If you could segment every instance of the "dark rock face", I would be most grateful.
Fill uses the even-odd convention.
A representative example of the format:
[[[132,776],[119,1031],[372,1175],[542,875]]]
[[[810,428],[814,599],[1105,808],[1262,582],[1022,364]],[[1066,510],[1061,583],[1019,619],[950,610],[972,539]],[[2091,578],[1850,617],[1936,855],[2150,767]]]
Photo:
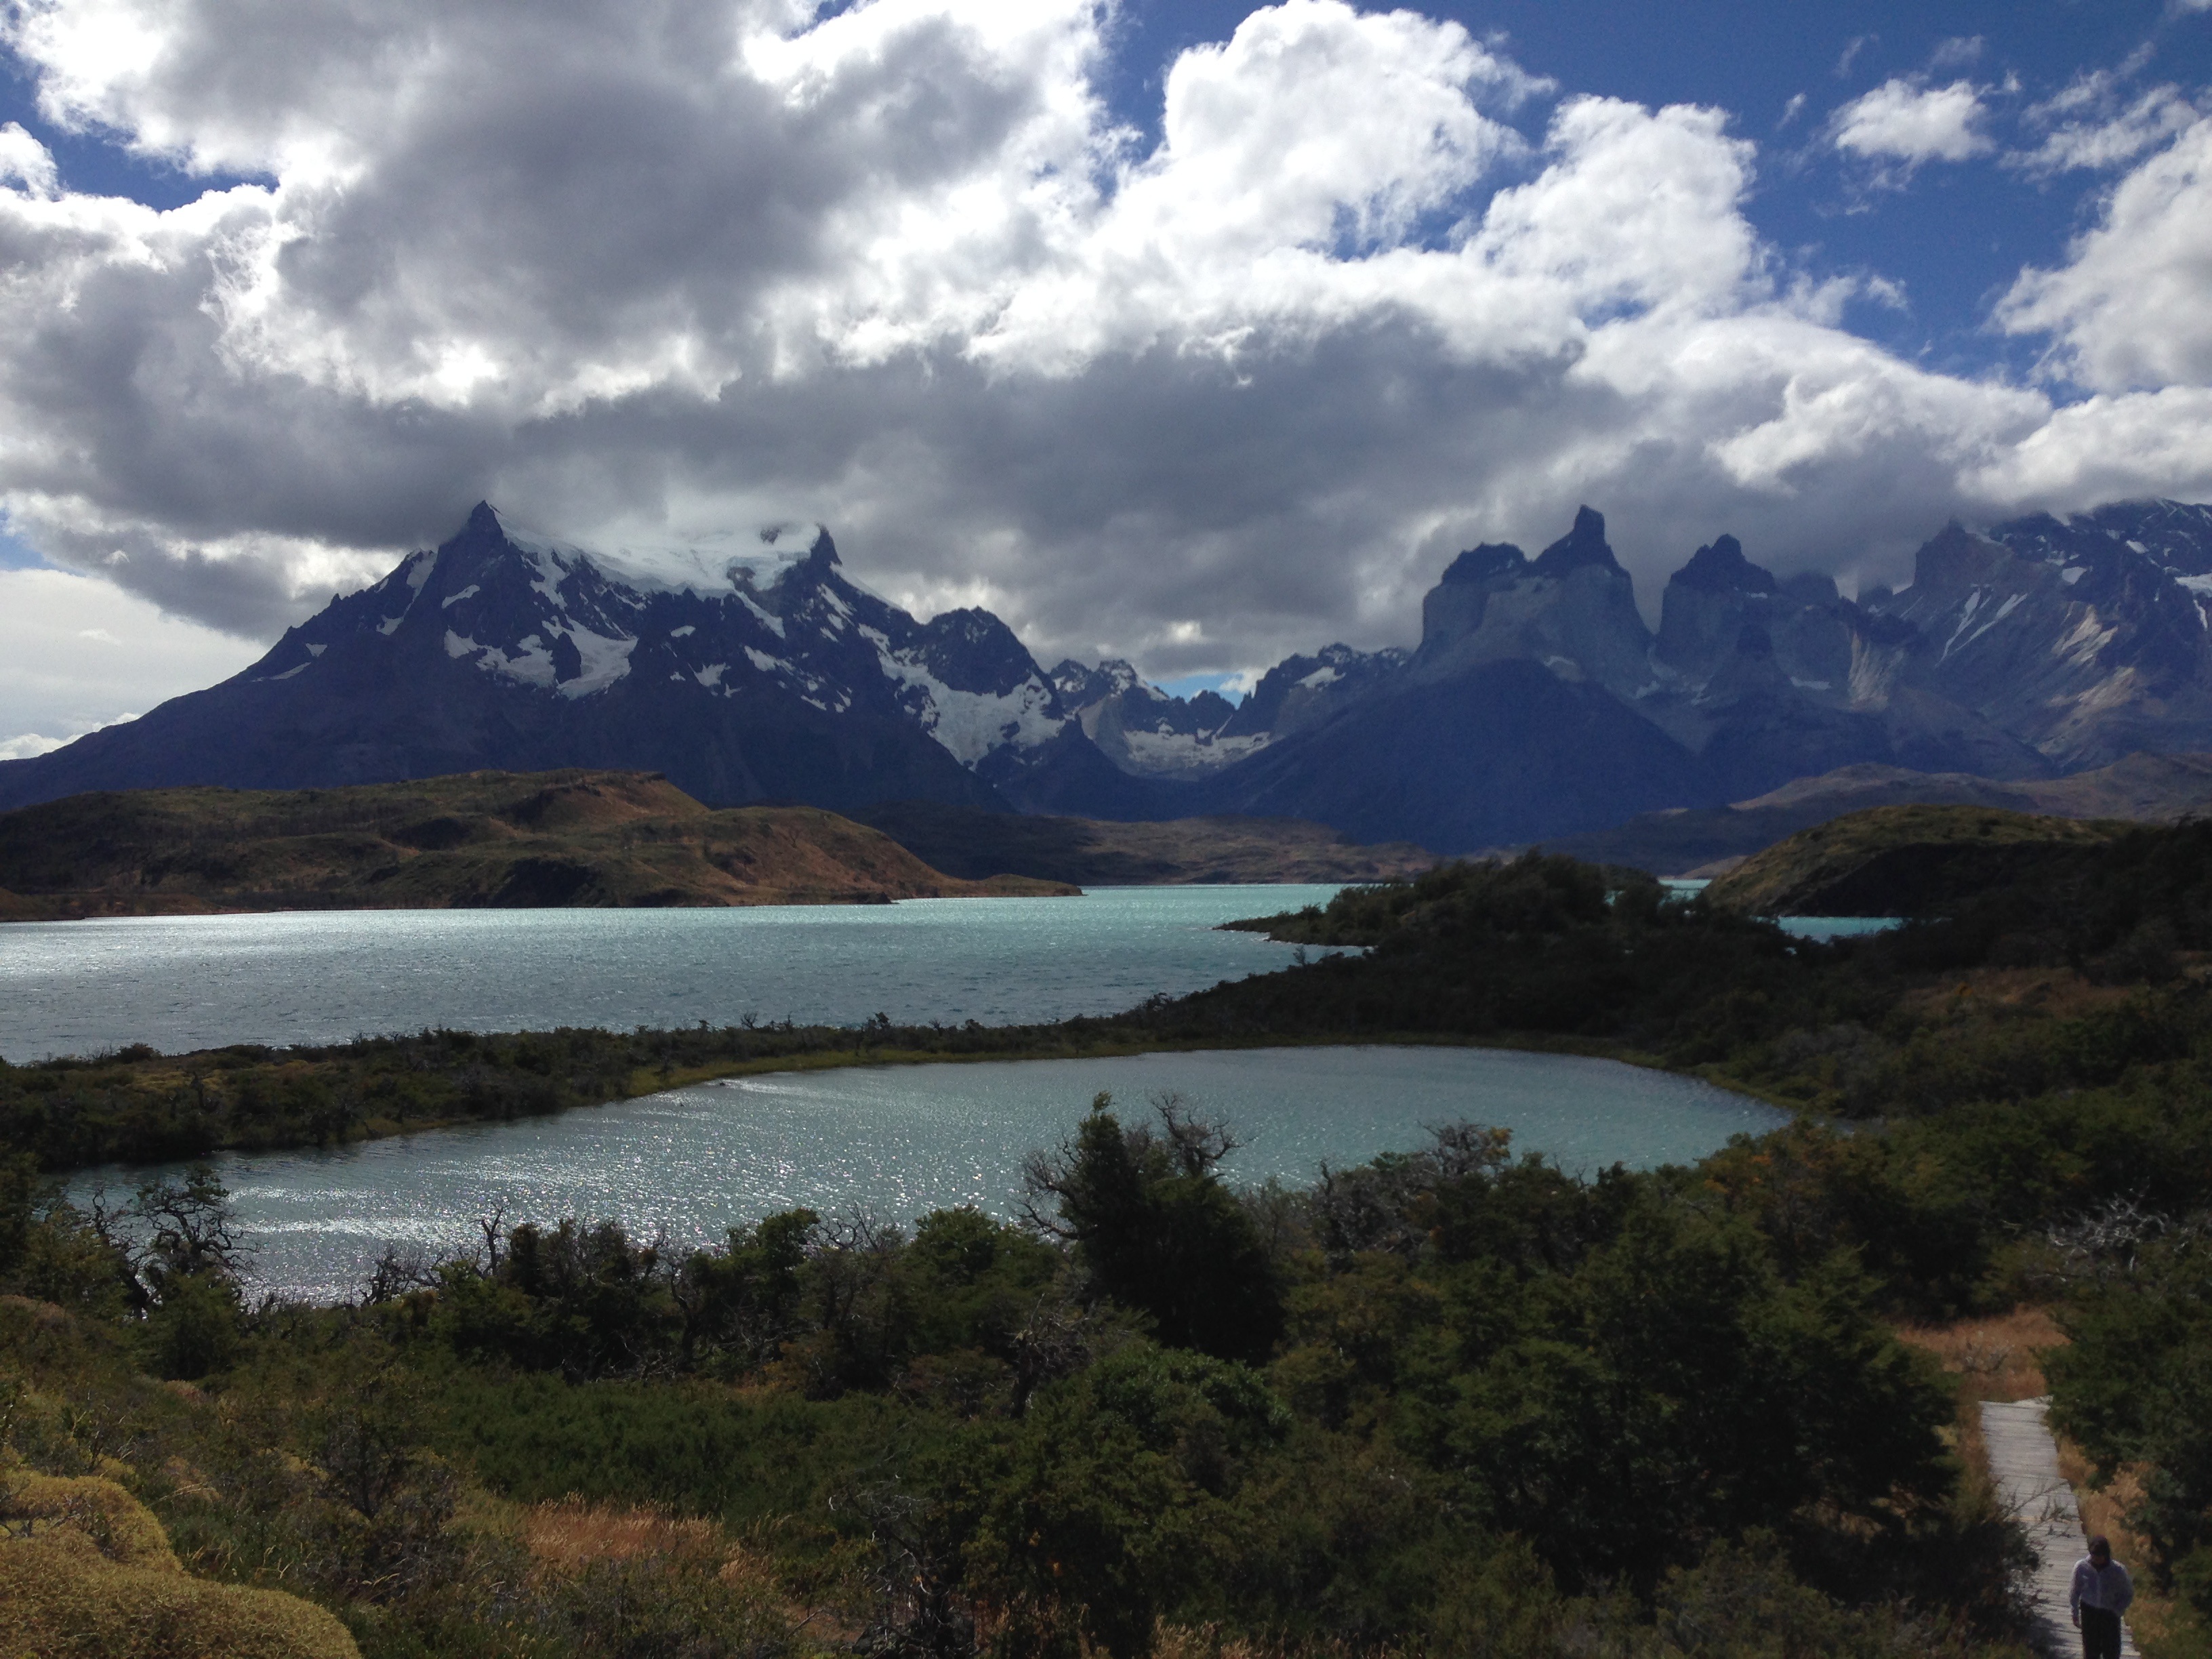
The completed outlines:
[[[1409,665],[1412,678],[1421,684],[1443,684],[1484,665],[1503,661],[1534,661],[1566,681],[1595,683],[1617,698],[1632,702],[1651,690],[1650,635],[1635,605],[1632,581],[1606,544],[1602,516],[1585,507],[1578,512],[1572,531],[1531,561],[1509,544],[1486,545],[1462,556],[1424,602],[1422,641]]]
[[[2064,522],[2042,514],[1998,526],[1979,536],[1954,525],[1919,550],[1912,586],[1895,594],[1869,595],[1869,611],[1910,627],[1917,637],[1910,679],[2031,746],[2051,768],[2069,772],[2107,763],[2132,751],[2181,752],[2212,745],[2212,507],[2158,501],[2112,504]]]
[[[1210,810],[1313,818],[1360,841],[1387,833],[1434,848],[1463,853],[1612,823],[1632,813],[1704,794],[1699,763],[1662,732],[1588,680],[1571,680],[1535,662],[1508,659],[1484,662],[1446,680],[1425,681],[1409,677],[1353,704],[1328,723],[1283,738],[1205,786]]]
[[[1409,653],[1394,647],[1367,653],[1340,642],[1326,646],[1312,655],[1295,654],[1267,671],[1222,730],[1229,737],[1279,736],[1322,724],[1365,696],[1394,684],[1410,660]]]

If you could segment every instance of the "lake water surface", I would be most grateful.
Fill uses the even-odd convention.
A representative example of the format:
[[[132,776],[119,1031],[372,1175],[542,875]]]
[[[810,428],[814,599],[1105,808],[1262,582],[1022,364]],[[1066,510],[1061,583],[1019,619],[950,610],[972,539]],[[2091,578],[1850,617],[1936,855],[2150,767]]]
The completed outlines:
[[[246,1042],[289,1046],[433,1027],[485,1030],[735,1024],[743,1018],[854,1025],[882,1011],[899,1023],[1022,1024],[1124,1011],[1157,993],[1177,994],[1288,964],[1291,950],[1250,933],[1217,932],[1220,921],[1328,902],[1335,885],[1222,885],[1095,889],[1077,898],[916,900],[895,904],[701,909],[353,911],[104,920],[0,926],[0,1056],[17,1060],[148,1043],[167,1053]]]
[[[467,1248],[479,1218],[501,1207],[509,1219],[608,1217],[683,1243],[718,1241],[726,1228],[796,1206],[904,1223],[934,1208],[969,1204],[1004,1218],[1016,1214],[1024,1154],[1057,1145],[1076,1127],[1095,1093],[1111,1092],[1126,1120],[1150,1113],[1152,1098],[1175,1091],[1204,1115],[1230,1121],[1245,1144],[1224,1168],[1234,1182],[1308,1183],[1324,1161],[1338,1166],[1426,1144],[1425,1126],[1465,1118],[1513,1129],[1516,1146],[1584,1172],[1619,1161],[1639,1169],[1699,1158],[1738,1133],[1761,1133],[1784,1121],[1784,1113],[1698,1081],[1601,1060],[1454,1048],[1334,1047],[1170,1054],[1099,1060],[932,1065],[774,1074],[692,1088],[527,1122],[458,1128],[326,1152],[225,1156],[216,1162],[258,1249],[254,1273],[262,1286],[323,1301],[356,1296],[387,1240],[429,1255]],[[114,1194],[146,1173],[109,1170],[78,1178],[79,1197],[104,1179]]]

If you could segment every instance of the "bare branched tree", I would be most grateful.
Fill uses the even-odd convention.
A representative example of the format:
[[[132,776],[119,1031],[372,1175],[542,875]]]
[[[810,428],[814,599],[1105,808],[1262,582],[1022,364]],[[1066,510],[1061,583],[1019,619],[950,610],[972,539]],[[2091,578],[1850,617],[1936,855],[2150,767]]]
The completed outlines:
[[[2179,1256],[2203,1244],[2212,1231],[2212,1212],[2197,1212],[2179,1218],[2146,1206],[2141,1194],[2112,1198],[2097,1209],[2047,1230],[2045,1237],[2053,1257],[2051,1271],[2061,1282],[2102,1284],[2135,1277],[2142,1270],[2144,1253],[2154,1249],[2166,1256]]]
[[[506,1205],[503,1200],[495,1204],[490,1216],[478,1218],[477,1225],[484,1241],[484,1260],[481,1272],[487,1276],[496,1275],[499,1267],[501,1249],[507,1236],[505,1220]]]
[[[437,1263],[418,1249],[404,1249],[395,1242],[386,1242],[364,1290],[361,1305],[373,1306],[392,1302],[411,1291],[434,1286],[438,1281]]]
[[[866,1523],[882,1552],[872,1585],[878,1610],[857,1645],[862,1653],[904,1659],[963,1659],[976,1650],[974,1614],[960,1591],[962,1565],[957,1547],[934,1535],[928,1502],[901,1488],[896,1479],[853,1485],[832,1498],[830,1507],[856,1515]]]

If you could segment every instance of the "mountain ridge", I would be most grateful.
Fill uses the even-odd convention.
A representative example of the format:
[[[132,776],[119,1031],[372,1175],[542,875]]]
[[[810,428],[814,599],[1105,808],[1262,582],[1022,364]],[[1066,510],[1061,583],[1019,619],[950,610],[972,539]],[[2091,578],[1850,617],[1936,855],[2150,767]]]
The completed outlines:
[[[2212,508],[2150,501],[1939,532],[1919,550],[1911,586],[1846,599],[1821,574],[1778,578],[1726,535],[1698,549],[1668,581],[1653,630],[1593,508],[1533,558],[1509,544],[1482,544],[1455,558],[1425,599],[1419,645],[1366,653],[1339,642],[1275,665],[1245,700],[1170,697],[1121,661],[1042,668],[1000,617],[973,607],[921,621],[845,577],[833,540],[820,526],[776,526],[746,542],[657,553],[594,553],[533,533],[481,503],[456,535],[295,627],[243,674],[34,759],[0,763],[0,807],[108,787],[326,787],[468,771],[581,765],[657,769],[709,805],[796,799],[846,812],[893,800],[1134,822],[1233,814],[1307,817],[1364,842],[1410,842],[1445,853],[1594,831],[1658,808],[1714,808],[1843,767],[1875,764],[2020,782],[2095,767],[2136,751],[2212,750]]]

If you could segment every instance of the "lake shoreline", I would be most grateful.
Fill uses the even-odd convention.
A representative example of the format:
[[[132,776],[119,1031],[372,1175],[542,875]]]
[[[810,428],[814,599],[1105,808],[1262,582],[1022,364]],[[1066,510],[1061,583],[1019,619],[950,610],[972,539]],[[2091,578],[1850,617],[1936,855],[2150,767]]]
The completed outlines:
[[[589,1111],[728,1079],[840,1070],[1134,1058],[1141,1055],[1300,1048],[1413,1048],[1475,1049],[1608,1060],[1697,1082],[1795,1114],[1805,1108],[1719,1073],[1717,1067],[1672,1067],[1656,1056],[1603,1040],[1544,1034],[1484,1036],[1413,1031],[1260,1032],[1241,1036],[1085,1036],[1079,1028],[1108,1023],[1085,1018],[1024,1039],[1023,1027],[921,1032],[889,1028],[878,1042],[710,1059],[684,1066],[629,1066],[616,1086],[535,1110],[514,1110],[495,1097],[489,1109],[398,1115],[363,1114],[341,1133],[319,1133],[315,1119],[302,1117],[295,1133],[259,1131],[212,1138],[186,1147],[170,1138],[118,1155],[40,1164],[43,1174],[67,1177],[99,1166],[149,1167],[222,1153],[256,1154],[333,1149],[479,1126]],[[104,1091],[125,1088],[139,1096],[205,1091],[210,1079],[265,1077],[298,1097],[366,1057],[379,1057],[392,1048],[464,1036],[477,1060],[538,1037],[583,1038],[634,1047],[714,1036],[795,1041],[857,1036],[848,1028],[799,1028],[720,1033],[682,1030],[394,1034],[305,1050],[258,1049],[251,1044],[171,1055],[125,1052],[108,1060],[70,1058],[0,1068],[0,1079],[94,1073]],[[975,1046],[957,1050],[900,1044],[900,1036],[957,1037]],[[241,1095],[256,1092],[253,1083],[231,1085]],[[1000,1047],[990,1040],[1001,1033],[1016,1039]],[[129,1073],[131,1085],[111,1074]]]

